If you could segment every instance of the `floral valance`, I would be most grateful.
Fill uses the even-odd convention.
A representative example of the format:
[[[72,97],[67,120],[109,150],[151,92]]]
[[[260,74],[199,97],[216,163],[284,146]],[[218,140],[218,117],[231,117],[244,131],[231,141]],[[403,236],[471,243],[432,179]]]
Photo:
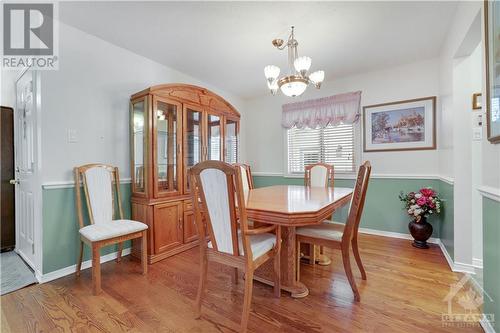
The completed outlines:
[[[322,128],[330,125],[349,124],[355,123],[359,118],[360,114],[360,107],[361,91],[347,93],[316,99],[293,103],[285,104],[282,107],[282,126],[286,128],[291,128],[295,126],[298,128]]]

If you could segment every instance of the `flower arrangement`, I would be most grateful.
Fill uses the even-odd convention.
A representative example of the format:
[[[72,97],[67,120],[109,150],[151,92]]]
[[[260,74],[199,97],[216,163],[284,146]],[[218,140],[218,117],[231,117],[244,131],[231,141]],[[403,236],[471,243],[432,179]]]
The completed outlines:
[[[441,212],[441,208],[442,202],[437,192],[430,188],[423,188],[416,192],[410,192],[406,194],[402,192],[400,193],[399,198],[403,203],[408,215],[414,217],[417,223],[421,221],[423,217],[427,217],[432,214]]]

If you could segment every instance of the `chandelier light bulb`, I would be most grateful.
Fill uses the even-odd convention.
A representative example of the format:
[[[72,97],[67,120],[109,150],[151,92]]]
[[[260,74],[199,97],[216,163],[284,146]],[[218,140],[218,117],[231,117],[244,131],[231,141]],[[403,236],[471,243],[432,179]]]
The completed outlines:
[[[269,65],[264,68],[264,72],[265,76],[269,83],[270,82],[275,81],[278,77],[280,73],[280,68],[274,65]]]
[[[267,86],[268,84],[268,88],[269,88],[272,95],[276,95],[277,92],[279,88],[277,81],[278,80],[273,80],[272,82],[268,81]]]
[[[312,61],[310,57],[304,56],[302,56],[295,59],[294,64],[294,66],[297,72],[298,72],[304,77],[307,72],[311,66]]]
[[[288,49],[288,72],[285,76],[279,77],[280,73],[280,68],[274,65],[269,65],[264,67],[264,73],[267,81],[267,85],[272,95],[276,95],[279,89],[285,95],[291,97],[301,96],[307,88],[309,84],[313,84],[319,89],[325,77],[324,71],[316,71],[310,74],[309,73],[311,66],[312,60],[310,57],[304,56],[298,57],[298,52],[297,48],[298,44],[294,34],[294,28],[292,25],[290,34],[287,41],[280,39],[273,40],[273,45],[280,50]]]
[[[317,88],[320,88],[322,82],[324,81],[325,75],[324,71],[320,70],[314,72],[309,75],[309,79],[314,83]]]

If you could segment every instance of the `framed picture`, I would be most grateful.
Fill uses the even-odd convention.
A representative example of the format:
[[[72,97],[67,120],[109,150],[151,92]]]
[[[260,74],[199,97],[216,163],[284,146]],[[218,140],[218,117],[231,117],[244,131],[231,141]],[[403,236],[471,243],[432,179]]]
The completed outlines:
[[[484,5],[485,23],[485,53],[486,75],[486,111],[487,137],[490,142],[495,144],[500,143],[500,38],[500,3],[496,1],[485,1]]]
[[[482,94],[480,93],[474,93],[472,97],[472,109],[475,110],[480,110],[482,107]]]
[[[436,116],[435,112],[436,104],[436,96],[374,105],[363,107],[364,147],[364,152],[391,151],[416,150],[436,149]]]

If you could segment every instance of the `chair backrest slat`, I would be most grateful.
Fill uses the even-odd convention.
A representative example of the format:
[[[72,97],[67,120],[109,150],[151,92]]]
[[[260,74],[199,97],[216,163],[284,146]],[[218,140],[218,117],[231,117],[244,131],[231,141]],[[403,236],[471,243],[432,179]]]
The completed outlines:
[[[78,220],[80,228],[84,226],[83,221],[80,190],[80,180],[82,181],[91,225],[92,224],[101,224],[111,222],[115,217],[115,193],[118,201],[118,208],[119,218],[123,219],[123,212],[120,201],[121,199],[119,187],[119,183],[118,168],[103,164],[89,164],[75,168],[75,179],[76,201]]]
[[[333,165],[329,165],[324,163],[317,163],[315,164],[307,165],[305,168],[305,174],[304,178],[306,186],[319,187],[334,187],[334,169]]]
[[[355,186],[351,200],[351,203],[349,213],[343,235],[342,242],[350,242],[355,235],[356,237],[358,230],[364,206],[371,171],[371,167],[370,162],[366,161],[360,166],[358,173]]]

